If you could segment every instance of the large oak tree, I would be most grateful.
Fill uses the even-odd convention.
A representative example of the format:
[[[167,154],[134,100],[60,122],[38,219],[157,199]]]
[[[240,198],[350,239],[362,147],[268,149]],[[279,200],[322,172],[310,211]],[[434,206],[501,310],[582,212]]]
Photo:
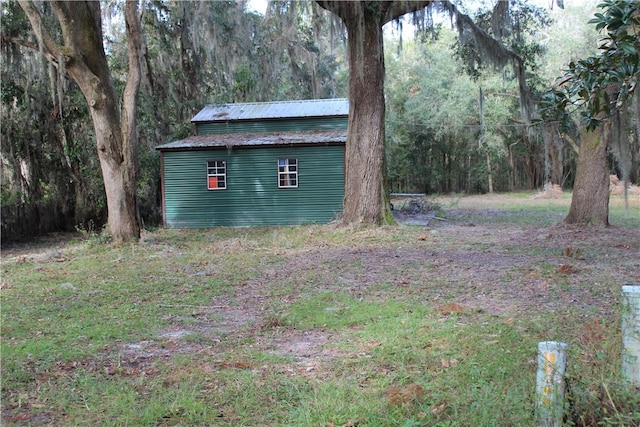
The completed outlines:
[[[384,97],[384,83],[385,67],[384,63],[383,26],[407,13],[413,12],[429,5],[429,1],[325,1],[317,0],[318,4],[338,16],[344,24],[348,35],[349,78],[349,94],[350,106],[345,158],[345,187],[343,223],[349,225],[369,224],[378,225],[385,221],[388,216],[388,197],[385,190],[384,163],[384,142],[385,138],[384,125],[385,108]]]
[[[116,242],[136,240],[140,237],[136,195],[136,102],[141,76],[140,59],[142,39],[136,0],[125,1],[125,19],[127,38],[129,72],[122,99],[118,99],[103,46],[102,15],[99,1],[58,1],[45,3],[54,11],[62,41],[57,40],[48,28],[42,13],[42,3],[24,0],[18,0],[27,17],[38,43],[34,45],[28,41],[13,41],[41,50],[49,61],[60,71],[65,73],[77,83],[88,104],[94,127],[98,153],[106,193],[108,216],[108,232]]]
[[[507,48],[498,40],[477,26],[469,16],[462,14],[452,2],[446,1],[437,2],[414,0],[374,1],[344,1],[316,0],[317,4],[339,17],[346,26],[349,62],[349,92],[350,106],[345,158],[345,188],[343,222],[347,225],[357,225],[361,224],[378,225],[390,220],[388,197],[385,187],[384,164],[384,118],[385,114],[384,91],[384,77],[385,73],[383,35],[382,27],[387,23],[436,4],[444,11],[455,17],[458,30],[467,33],[474,39],[481,54],[489,61],[501,67],[511,63],[518,78],[522,103],[526,111],[530,103],[525,99],[528,95],[524,79],[524,63],[520,56]],[[493,13],[505,16],[508,12],[507,4],[499,1]],[[502,19],[496,19],[496,23],[500,23]]]

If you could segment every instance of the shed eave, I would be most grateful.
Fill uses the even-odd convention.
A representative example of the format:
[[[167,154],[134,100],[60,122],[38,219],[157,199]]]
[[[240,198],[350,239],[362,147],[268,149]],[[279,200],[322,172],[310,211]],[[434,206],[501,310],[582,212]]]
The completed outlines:
[[[305,131],[249,134],[213,134],[197,135],[180,140],[158,146],[155,150],[164,151],[170,151],[216,149],[271,147],[280,147],[336,145],[342,145],[346,144],[347,134],[347,130],[333,130],[329,131]]]

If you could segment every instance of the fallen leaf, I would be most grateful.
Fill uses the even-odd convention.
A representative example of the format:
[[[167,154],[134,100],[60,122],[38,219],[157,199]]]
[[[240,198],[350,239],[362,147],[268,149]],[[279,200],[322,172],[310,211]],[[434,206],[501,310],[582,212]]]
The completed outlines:
[[[437,310],[440,314],[447,315],[460,313],[466,310],[464,306],[454,303],[448,303],[438,307]]]
[[[225,368],[246,369],[251,369],[255,366],[250,363],[245,361],[236,361],[232,362],[220,362],[216,364],[218,367]]]
[[[434,407],[430,411],[432,415],[436,416],[442,413],[447,407],[446,403],[440,403],[442,404],[434,405]]]
[[[443,368],[449,368],[449,367],[457,365],[459,363],[457,359],[452,359],[446,360],[448,359],[441,359],[441,364]]]
[[[575,270],[573,266],[568,264],[561,264],[557,271],[562,274],[570,274],[574,272]]]

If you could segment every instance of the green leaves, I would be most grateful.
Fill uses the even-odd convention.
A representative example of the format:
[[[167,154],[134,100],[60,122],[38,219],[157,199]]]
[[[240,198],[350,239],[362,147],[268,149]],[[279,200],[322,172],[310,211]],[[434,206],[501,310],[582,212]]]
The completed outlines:
[[[614,109],[619,108],[636,88],[640,75],[640,37],[637,33],[640,25],[640,3],[632,0],[605,0],[597,6],[604,11],[596,13],[589,23],[594,24],[596,30],[605,33],[600,42],[598,55],[570,63],[564,77],[564,83],[561,89],[552,91],[552,95],[546,97],[543,109],[543,116],[558,116],[562,114],[552,114],[550,109],[564,110],[571,105],[578,107],[585,105],[583,116],[588,128],[592,130],[609,117]]]

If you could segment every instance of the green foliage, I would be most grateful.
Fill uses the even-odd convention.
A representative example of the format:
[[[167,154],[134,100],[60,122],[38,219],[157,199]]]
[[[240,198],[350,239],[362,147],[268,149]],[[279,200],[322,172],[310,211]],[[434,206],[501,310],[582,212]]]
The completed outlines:
[[[488,153],[495,168],[497,189],[508,189],[508,168],[502,167],[509,153],[508,144],[522,137],[525,129],[517,124],[520,115],[516,83],[510,75],[485,73],[484,77],[473,79],[463,72],[463,66],[452,54],[451,46],[455,40],[452,32],[442,29],[438,40],[421,44],[405,43],[399,55],[387,54],[387,146],[389,175],[393,192],[443,193],[464,191],[473,193],[486,191],[486,157]],[[481,118],[479,104],[481,87],[483,94],[483,109]]]
[[[240,66],[234,71],[233,80],[233,87],[235,94],[235,102],[242,102],[246,101],[247,96],[255,87],[256,83],[251,74],[248,65],[245,63]]]
[[[545,49],[538,38],[531,36],[546,30],[551,23],[547,9],[533,5],[529,2],[522,0],[511,0],[496,3],[491,9],[484,3],[475,14],[474,22],[486,33],[501,42],[503,46],[520,57],[531,77],[538,71],[541,56]],[[495,52],[487,52],[482,49],[477,40],[471,39],[462,41],[454,47],[456,53],[466,65],[466,71],[471,75],[477,77],[496,66],[501,67],[505,65],[502,60],[496,60]]]
[[[598,127],[603,120],[608,120],[614,111],[620,109],[637,86],[640,76],[640,38],[637,31],[640,26],[640,3],[632,0],[606,0],[597,5],[604,12],[598,12],[588,23],[594,24],[597,31],[604,32],[599,44],[599,54],[583,59],[570,62],[560,88],[548,92],[542,105],[543,117],[548,120],[557,120],[566,121],[571,108],[584,107],[582,115],[588,129],[592,130]]]
[[[559,75],[563,73],[569,61],[590,56],[596,53],[598,34],[593,31],[593,27],[585,24],[594,14],[598,0],[586,0],[581,4],[568,3],[564,9],[554,8],[551,12],[552,25],[547,28],[548,39],[544,44],[545,52],[542,58],[541,70],[545,81],[542,90],[544,91],[550,82],[555,81]]]

